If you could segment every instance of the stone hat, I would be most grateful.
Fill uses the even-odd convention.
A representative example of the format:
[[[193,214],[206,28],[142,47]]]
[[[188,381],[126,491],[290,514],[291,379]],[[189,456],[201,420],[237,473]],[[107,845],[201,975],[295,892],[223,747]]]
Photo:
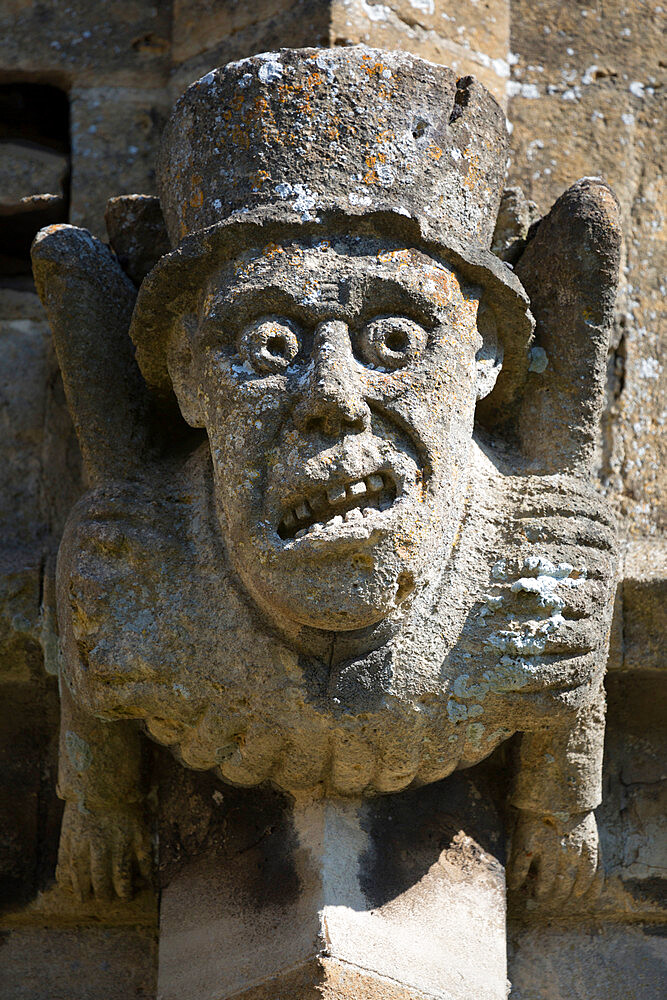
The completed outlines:
[[[257,55],[215,70],[191,85],[177,103],[164,133],[157,168],[160,201],[174,251],[164,256],[141,286],[131,328],[139,364],[150,386],[160,394],[170,390],[163,345],[171,322],[187,306],[209,272],[243,250],[288,238],[297,239],[333,231],[406,238],[463,271],[465,279],[483,286],[496,317],[505,351],[503,375],[494,395],[513,395],[512,384],[520,382],[532,328],[527,298],[514,274],[489,251],[505,172],[507,137],[504,113],[483,86],[469,76],[458,80],[454,71],[403,52],[387,52],[356,46],[330,49],[288,49]]]

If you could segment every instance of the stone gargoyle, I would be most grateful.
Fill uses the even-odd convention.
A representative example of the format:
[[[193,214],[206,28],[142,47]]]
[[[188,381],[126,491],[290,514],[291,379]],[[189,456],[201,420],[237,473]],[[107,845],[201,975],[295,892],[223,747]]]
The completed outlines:
[[[611,619],[615,550],[613,520],[591,480],[619,258],[619,213],[615,196],[598,177],[576,182],[533,229],[514,271],[489,251],[504,178],[507,144],[505,115],[481,84],[410,55],[358,48],[279,51],[228,64],[192,85],[174,108],[157,166],[160,203],[172,245],[137,288],[108,246],[73,226],[42,229],[32,249],[36,282],[54,331],[56,349],[91,488],[73,510],[60,548],[57,573],[62,711],[59,793],[65,800],[58,878],[78,892],[132,894],[136,869],[148,861],[140,772],[140,731],[168,746],[188,768],[214,769],[225,782],[362,796],[429,783],[482,760],[504,741],[520,733],[511,805],[516,810],[509,884],[553,899],[587,891],[598,865],[597,827],[604,720],[603,678]]]

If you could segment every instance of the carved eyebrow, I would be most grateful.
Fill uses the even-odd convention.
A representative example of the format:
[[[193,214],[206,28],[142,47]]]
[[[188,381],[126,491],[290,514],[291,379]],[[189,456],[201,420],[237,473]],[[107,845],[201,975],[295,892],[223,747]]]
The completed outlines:
[[[346,303],[317,297],[317,289],[325,284],[313,283],[310,301],[305,298],[309,290],[297,295],[276,282],[251,287],[232,290],[216,301],[205,319],[207,324],[224,324],[233,333],[238,332],[244,325],[263,314],[284,315],[304,325],[316,323],[326,316],[338,315],[357,325],[363,324],[379,313],[407,315],[427,326],[436,325],[440,313],[439,304],[413,281],[402,281],[396,276],[367,273],[362,275],[351,275],[347,283]]]
[[[206,318],[207,322],[225,322],[231,330],[238,331],[247,323],[262,315],[284,315],[298,323],[309,324],[317,321],[324,308],[330,314],[334,312],[343,315],[349,313],[346,305],[329,301],[320,303],[315,299],[311,302],[304,301],[304,296],[297,296],[285,288],[275,283],[268,283],[261,286],[237,290],[216,301],[213,309]]]
[[[379,312],[402,314],[407,315],[427,326],[436,324],[440,313],[439,305],[412,281],[403,282],[396,276],[368,274],[352,280],[352,296],[359,302],[356,310],[358,322],[363,323]]]

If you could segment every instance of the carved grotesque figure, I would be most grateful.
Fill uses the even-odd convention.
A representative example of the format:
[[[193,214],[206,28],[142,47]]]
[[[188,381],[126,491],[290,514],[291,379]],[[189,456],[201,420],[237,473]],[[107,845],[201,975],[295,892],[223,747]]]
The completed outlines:
[[[162,208],[173,246],[136,290],[106,246],[70,226],[41,231],[33,251],[38,286],[53,325],[65,385],[92,487],[73,512],[60,551],[58,575],[63,712],[60,791],[66,802],[59,872],[78,891],[130,893],[133,858],[145,863],[137,741],[140,724],[192,768],[215,768],[225,781],[249,786],[269,779],[287,790],[322,788],[341,795],[374,794],[431,782],[481,760],[516,732],[521,734],[514,794],[513,883],[520,886],[533,866],[537,894],[584,892],[595,872],[603,721],[602,680],[612,601],[614,540],[611,520],[589,483],[618,259],[617,203],[602,182],[588,179],[570,189],[537,228],[514,273],[488,250],[501,191],[506,145],[504,116],[481,85],[410,56],[359,49],[286,50],[230,65],[194,84],[177,105],[165,135],[158,169]]]

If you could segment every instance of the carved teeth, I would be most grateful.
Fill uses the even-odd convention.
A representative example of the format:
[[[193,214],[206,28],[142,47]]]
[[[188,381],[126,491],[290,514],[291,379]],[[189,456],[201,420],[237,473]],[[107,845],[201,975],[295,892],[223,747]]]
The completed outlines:
[[[361,480],[331,486],[327,489],[300,501],[284,515],[278,529],[281,539],[299,538],[315,530],[341,527],[344,522],[350,524],[360,524],[374,512],[382,511],[390,508],[396,499],[396,487],[391,478],[381,473],[373,473]],[[333,514],[336,508],[340,508],[340,514]]]
[[[342,485],[329,488],[326,492],[329,503],[336,504],[345,500],[347,495],[345,487]]]

